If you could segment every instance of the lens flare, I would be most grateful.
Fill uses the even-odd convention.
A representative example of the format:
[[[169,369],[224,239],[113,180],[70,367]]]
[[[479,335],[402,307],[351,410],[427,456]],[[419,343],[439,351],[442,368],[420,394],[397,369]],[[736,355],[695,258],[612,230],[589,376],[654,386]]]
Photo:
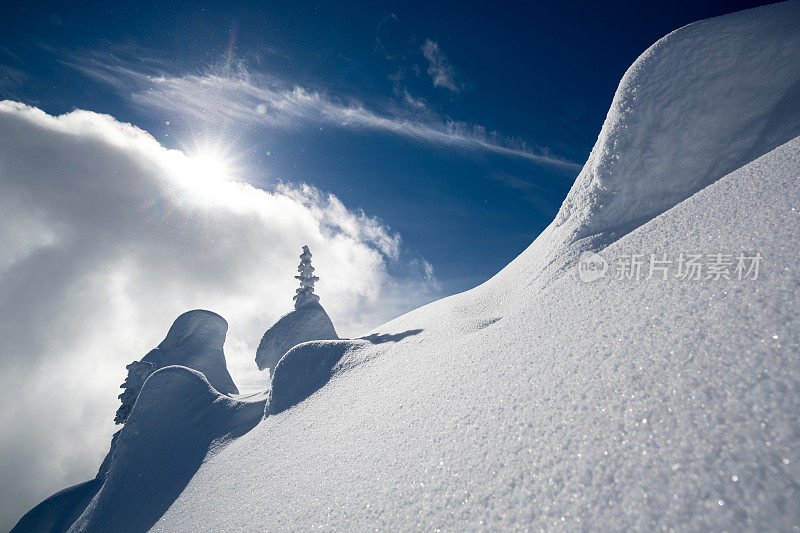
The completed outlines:
[[[230,70],[233,62],[236,45],[236,40],[238,33],[238,21],[234,19],[231,29],[229,33],[229,40],[226,51],[225,62],[225,69]]]

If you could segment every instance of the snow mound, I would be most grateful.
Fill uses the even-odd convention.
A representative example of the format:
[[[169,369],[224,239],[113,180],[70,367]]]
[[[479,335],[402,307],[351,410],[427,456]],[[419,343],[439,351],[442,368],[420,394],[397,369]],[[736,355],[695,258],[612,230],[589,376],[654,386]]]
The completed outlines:
[[[288,351],[275,368],[270,391],[266,414],[276,414],[287,409],[305,399],[326,384],[334,373],[334,368],[346,352],[366,343],[366,341],[340,340],[308,342],[300,344]]]
[[[329,317],[320,303],[312,301],[285,315],[266,331],[261,340],[256,353],[256,362],[260,370],[269,369],[272,373],[281,359],[292,347],[305,342],[319,340],[335,340],[339,338]]]
[[[66,531],[77,518],[102,485],[102,479],[93,479],[65,489],[49,497],[25,514],[11,531],[11,533],[34,532],[50,533]]]
[[[155,364],[157,368],[173,365],[185,366],[201,372],[216,390],[225,394],[238,394],[238,390],[227,369],[223,346],[225,341],[228,325],[224,318],[214,312],[203,310],[194,310],[182,314],[176,319],[162,342],[142,358],[142,362]]]
[[[528,276],[553,264],[557,271],[569,264],[585,249],[599,250],[715,181],[800,134],[800,2],[786,2],[693,23],[665,36],[642,54],[625,73],[618,88],[596,144],[555,219],[526,254],[515,261],[512,277],[527,269]]]
[[[250,430],[263,417],[264,401],[245,402],[234,400],[216,391],[202,373],[182,366],[168,366],[157,371],[148,378],[128,420],[120,433],[104,483],[70,531],[144,531],[152,526],[181,492],[205,458],[223,448],[227,442]],[[203,330],[204,321],[189,320]]]

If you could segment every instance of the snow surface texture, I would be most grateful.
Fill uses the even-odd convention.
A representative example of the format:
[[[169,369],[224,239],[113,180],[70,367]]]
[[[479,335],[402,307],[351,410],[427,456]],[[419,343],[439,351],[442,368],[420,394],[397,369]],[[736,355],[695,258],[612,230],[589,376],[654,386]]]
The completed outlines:
[[[181,365],[201,372],[216,390],[224,394],[238,394],[238,390],[227,369],[223,348],[228,326],[224,318],[210,311],[202,310],[193,310],[180,315],[175,321],[168,332],[166,337],[158,346],[143,357],[141,361],[153,363],[159,368],[172,365]]]
[[[269,415],[238,439],[216,438],[232,425],[242,434],[251,423],[231,423],[235,400],[215,395],[189,370],[161,370],[149,378],[123,432],[105,484],[75,526],[86,531],[151,524],[154,531],[438,529],[575,529],[788,530],[800,525],[800,328],[796,328],[800,295],[800,141],[791,127],[800,67],[785,58],[800,55],[800,5],[793,3],[761,8],[691,25],[659,41],[626,73],[593,153],[555,221],[520,257],[486,284],[405,314],[358,341],[300,344],[276,368],[273,388],[293,389],[283,410],[269,406]],[[582,249],[599,249],[609,263],[631,254],[760,252],[764,259],[758,280],[617,280],[612,276],[583,284],[570,267]],[[328,358],[321,371],[296,376],[289,365],[315,353]],[[151,382],[164,372],[172,381],[150,394]],[[323,380],[327,383],[302,401],[295,401]],[[127,521],[113,516],[119,505]]]
[[[320,303],[312,301],[283,316],[271,327],[267,330],[261,340],[256,353],[256,362],[260,370],[268,369],[273,372],[277,364],[288,350],[301,343],[317,340],[332,340],[339,339],[332,322]]]

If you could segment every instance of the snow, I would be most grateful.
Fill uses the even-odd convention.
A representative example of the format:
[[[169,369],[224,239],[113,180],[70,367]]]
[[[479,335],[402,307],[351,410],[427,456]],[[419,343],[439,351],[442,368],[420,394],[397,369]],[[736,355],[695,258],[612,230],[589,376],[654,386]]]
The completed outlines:
[[[268,419],[206,461],[154,530],[375,529],[515,529],[548,529],[564,525],[602,530],[673,528],[692,530],[786,530],[798,523],[800,377],[796,235],[800,234],[800,139],[796,139],[709,187],[602,251],[609,261],[630,253],[664,252],[674,257],[683,250],[760,250],[766,259],[757,281],[619,281],[609,278],[585,285],[571,271],[546,288],[517,296],[518,286],[501,292],[487,285],[419,309],[379,328],[382,335],[424,329],[393,343],[369,344],[344,355],[328,384],[301,403]]]
[[[215,389],[224,394],[238,394],[238,390],[227,369],[223,348],[228,326],[224,318],[210,311],[202,310],[194,310],[182,314],[176,319],[162,342],[142,358],[142,362],[154,363],[157,368],[173,365],[185,366],[203,373]]]
[[[319,296],[314,293],[314,283],[320,279],[313,274],[315,269],[311,264],[311,259],[312,255],[307,245],[304,245],[300,256],[301,262],[298,267],[299,275],[294,277],[300,281],[300,287],[296,289],[296,293],[293,298],[295,301],[295,308],[298,309],[309,304],[319,302]]]
[[[69,531],[145,531],[155,523],[185,486],[204,459],[223,443],[248,431],[261,419],[264,409],[264,400],[242,401],[233,399],[216,391],[202,373],[180,366],[168,366],[157,371],[148,378],[128,420],[120,433],[108,473],[102,486]]]
[[[361,344],[357,341],[343,340],[307,342],[294,347],[281,359],[275,369],[266,410],[266,414],[276,414],[302,401],[327,383],[334,371],[335,366],[348,350],[355,348]]]
[[[126,421],[147,378],[157,369],[155,364],[151,362],[135,361],[125,366],[128,374],[124,382],[120,387],[124,389],[122,393],[117,397],[121,400],[121,404],[116,413],[114,422],[118,424],[122,424]]]
[[[710,530],[789,530],[800,525],[800,330],[797,326],[800,298],[800,148],[798,104],[800,37],[800,3],[783,3],[698,23],[668,35],[646,52],[625,75],[591,156],[553,224],[521,255],[488,283],[400,316],[359,340],[302,343],[277,363],[268,407],[261,400],[245,403],[216,394],[200,374],[184,368],[163,368],[148,379],[118,442],[106,483],[75,525],[77,532],[153,525],[152,531],[477,529]],[[585,250],[597,251],[612,266],[635,254],[761,254],[763,261],[757,280],[616,279],[612,271],[591,284],[579,280],[575,259]]]
[[[318,302],[310,301],[293,311],[283,316],[272,326],[265,333],[261,340],[256,353],[256,362],[260,370],[268,369],[272,372],[280,360],[289,349],[301,343],[316,340],[332,340],[339,339],[331,320],[322,306]]]
[[[543,270],[542,283],[557,275],[584,249],[600,249],[717,180],[800,134],[800,30],[800,8],[796,2],[786,2],[693,23],[669,34],[645,51],[623,75],[595,146],[552,224],[510,268],[510,277],[522,276],[524,272]]]
[[[67,530],[99,489],[102,484],[102,479],[93,479],[65,489],[51,496],[32,509],[23,517],[10,532],[37,531],[46,532]]]
[[[128,364],[129,374],[126,391],[135,395],[131,398],[124,398],[118,414],[125,426],[113,436],[109,452],[100,467],[96,478],[61,491],[47,499],[28,512],[14,528],[19,531],[66,531],[73,523],[86,524],[87,518],[75,522],[88,505],[93,520],[104,512],[93,510],[106,499],[129,498],[137,505],[111,504],[117,530],[147,529],[153,512],[159,517],[200,463],[192,463],[197,457],[202,458],[212,445],[207,441],[243,433],[257,422],[264,410],[266,395],[259,394],[228,401],[222,399],[239,393],[227,370],[223,348],[228,325],[221,316],[207,310],[194,310],[181,314],[171,326],[165,339],[138,362]],[[163,450],[143,459],[154,467],[149,476],[141,480],[144,485],[132,483],[127,478],[127,469],[138,470],[137,462],[150,446],[159,446],[162,438],[171,438],[170,446],[180,450],[179,457],[164,457]],[[170,479],[154,481],[153,475],[159,468]],[[196,424],[198,419],[214,428]],[[212,380],[224,393],[212,387]],[[159,458],[170,466],[157,463]],[[129,461],[129,455],[140,458]],[[152,481],[158,489],[148,485]],[[242,423],[246,429],[237,429]]]
[[[320,298],[314,292],[314,285],[319,279],[314,273],[315,269],[311,264],[312,255],[308,246],[304,244],[300,257],[301,261],[297,269],[300,274],[294,277],[300,282],[300,287],[296,289],[294,300],[295,310],[283,316],[265,332],[259,344],[256,354],[256,364],[260,370],[268,369],[271,374],[283,356],[293,347],[301,343],[318,340],[337,340],[338,336],[332,322],[327,313],[319,302]]]

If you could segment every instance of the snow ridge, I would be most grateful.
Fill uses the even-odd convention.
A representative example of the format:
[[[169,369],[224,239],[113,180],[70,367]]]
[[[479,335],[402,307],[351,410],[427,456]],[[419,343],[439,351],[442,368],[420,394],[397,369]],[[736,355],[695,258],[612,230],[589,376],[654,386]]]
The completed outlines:
[[[362,340],[329,340],[307,342],[296,346],[286,353],[275,368],[265,415],[272,415],[277,414],[300,402],[318,390],[327,383],[335,372],[334,368],[347,351],[368,343]]]
[[[201,372],[180,366],[169,366],[160,369],[148,378],[128,420],[120,433],[104,483],[82,514],[70,528],[70,532],[109,531],[143,531],[149,529],[162,515],[180,493],[209,454],[213,454],[218,446],[249,431],[263,417],[264,401],[239,401],[218,393]]]
[[[541,282],[545,283],[574,262],[583,250],[600,250],[705,187],[800,134],[800,2],[790,1],[693,23],[675,31],[656,42],[635,61],[622,78],[596,144],[552,224],[508,268],[508,277],[546,273]]]

